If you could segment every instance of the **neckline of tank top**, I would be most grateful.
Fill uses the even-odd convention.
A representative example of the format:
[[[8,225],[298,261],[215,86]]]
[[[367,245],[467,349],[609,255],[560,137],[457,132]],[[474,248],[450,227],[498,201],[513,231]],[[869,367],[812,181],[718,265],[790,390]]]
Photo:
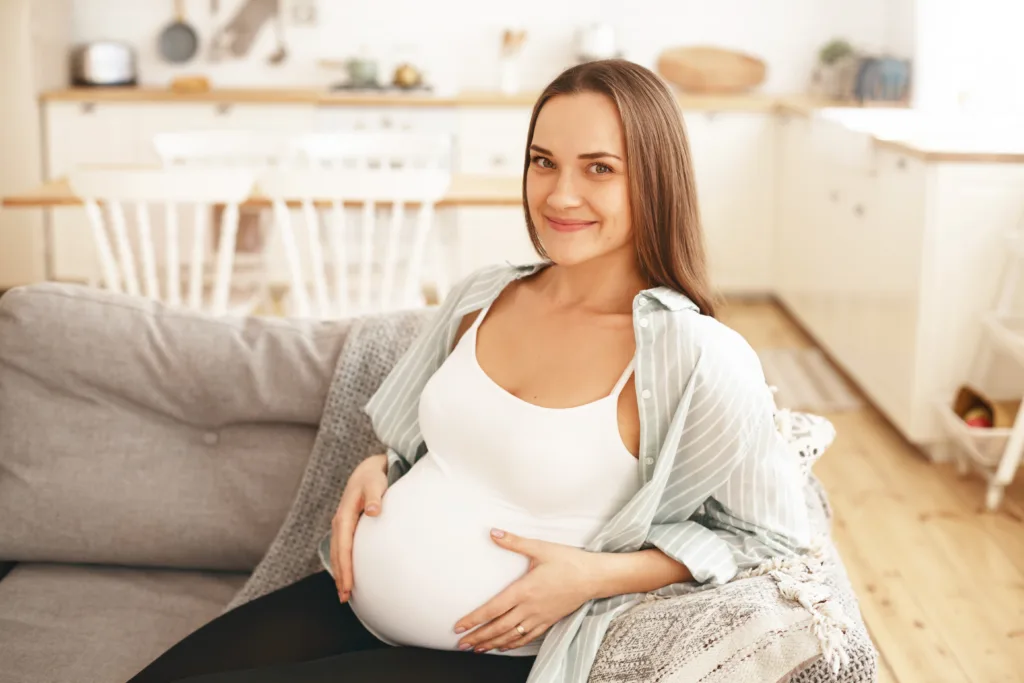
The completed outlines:
[[[560,412],[588,409],[599,406],[607,402],[616,402],[634,369],[635,359],[635,352],[609,394],[589,402],[575,406],[557,408],[537,405],[517,396],[503,387],[490,377],[480,364],[477,355],[477,332],[492,305],[488,304],[484,307],[458,344],[468,341],[468,350],[474,367],[498,392],[525,406],[539,411]],[[632,458],[637,459],[622,442],[616,421],[615,430],[619,443],[627,454]]]

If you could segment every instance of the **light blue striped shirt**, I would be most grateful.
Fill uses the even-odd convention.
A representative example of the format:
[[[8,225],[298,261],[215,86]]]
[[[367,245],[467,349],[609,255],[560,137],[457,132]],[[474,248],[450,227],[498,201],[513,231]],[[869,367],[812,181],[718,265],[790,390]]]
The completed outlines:
[[[700,314],[688,296],[661,286],[638,293],[632,305],[636,346],[635,379],[641,434],[638,466],[644,483],[636,495],[607,524],[585,549],[595,552],[629,552],[655,547],[685,565],[698,583],[720,584],[731,580],[739,570],[760,564],[765,558],[796,553],[808,545],[810,532],[803,492],[805,479],[774,422],[775,404],[755,352],[739,334],[714,319]],[[389,481],[398,480],[427,450],[418,422],[418,400],[427,381],[449,355],[463,317],[490,304],[511,281],[533,274],[547,264],[540,263],[526,266],[497,266],[480,270],[458,283],[365,407],[378,436],[388,449]],[[640,593],[589,601],[547,631],[528,683],[585,683],[601,641],[612,619],[643,598]],[[656,593],[671,596],[676,588],[667,585]]]

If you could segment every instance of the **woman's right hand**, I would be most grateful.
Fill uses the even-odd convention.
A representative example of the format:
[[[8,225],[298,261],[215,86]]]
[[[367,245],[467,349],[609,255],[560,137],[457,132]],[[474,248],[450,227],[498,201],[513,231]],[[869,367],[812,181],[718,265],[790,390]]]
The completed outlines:
[[[346,602],[351,594],[353,583],[352,550],[355,528],[361,514],[376,516],[380,514],[383,496],[388,486],[387,471],[387,455],[374,455],[361,462],[352,473],[346,485],[332,523],[332,531],[330,547],[332,572],[335,580],[341,602]]]

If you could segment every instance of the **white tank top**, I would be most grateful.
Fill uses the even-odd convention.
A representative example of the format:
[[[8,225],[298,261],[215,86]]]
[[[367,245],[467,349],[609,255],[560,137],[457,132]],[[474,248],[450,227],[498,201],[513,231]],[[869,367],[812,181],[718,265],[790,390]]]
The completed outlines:
[[[632,371],[632,361],[607,396],[581,406],[563,409],[538,407],[513,395],[491,380],[476,360],[477,332],[490,307],[484,309],[425,387],[419,403],[419,423],[428,451],[385,495],[380,516],[360,518],[353,545],[354,582],[351,605],[363,624],[381,640],[394,644],[453,650],[462,636],[453,632],[456,621],[491,599],[527,570],[529,559],[498,547],[488,535],[493,526],[522,536],[582,547],[634,496],[641,484],[638,462],[623,444],[618,427],[618,398]],[[539,651],[539,641],[504,655],[531,655]]]

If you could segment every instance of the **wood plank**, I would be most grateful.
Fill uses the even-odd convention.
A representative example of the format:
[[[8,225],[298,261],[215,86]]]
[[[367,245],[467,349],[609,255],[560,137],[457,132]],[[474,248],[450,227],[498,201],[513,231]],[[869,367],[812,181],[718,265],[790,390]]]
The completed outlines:
[[[908,456],[907,449],[884,450],[885,443],[893,444],[895,436],[882,431],[883,421],[869,410],[844,419],[851,440],[858,445],[829,464],[845,488],[834,487],[831,496],[837,512],[866,561],[884,576],[889,587],[902,581],[901,590],[907,590],[927,617],[916,627],[936,631],[972,682],[1019,681],[1020,668],[1003,626],[1014,618],[1012,613],[1000,612],[998,620],[993,619],[994,609],[985,603],[993,598],[986,592],[990,581],[988,576],[974,576],[966,583],[957,567],[958,560],[921,520],[958,514],[958,502],[944,492],[936,470],[920,456]],[[885,464],[889,461],[904,465],[911,475]],[[886,652],[899,677],[903,674],[896,667],[891,646]],[[848,487],[849,482],[859,482],[855,490]]]
[[[832,447],[817,464],[816,471],[829,492],[834,511],[833,535],[860,602],[862,614],[882,657],[900,683],[943,681],[967,682],[971,680],[954,655],[947,636],[929,627],[930,617],[911,588],[912,579],[898,568],[877,561],[876,554],[885,547],[884,530],[872,523],[866,527],[864,518],[856,512],[891,494],[884,485],[858,472],[866,467],[851,428],[856,425],[856,414],[828,416],[837,424],[837,438]]]
[[[880,653],[879,681],[910,683],[938,680],[975,681],[1024,680],[1024,629],[1020,628],[1024,603],[1024,477],[1020,477],[1006,490],[1007,505],[996,514],[983,511],[984,484],[975,476],[958,477],[950,465],[931,463],[870,407],[862,411],[828,415],[838,430],[837,440],[816,467],[835,509],[834,538],[860,601],[862,613]],[[723,308],[722,318],[756,346],[766,342],[774,344],[786,338],[786,324],[796,327],[774,304],[730,304]]]

